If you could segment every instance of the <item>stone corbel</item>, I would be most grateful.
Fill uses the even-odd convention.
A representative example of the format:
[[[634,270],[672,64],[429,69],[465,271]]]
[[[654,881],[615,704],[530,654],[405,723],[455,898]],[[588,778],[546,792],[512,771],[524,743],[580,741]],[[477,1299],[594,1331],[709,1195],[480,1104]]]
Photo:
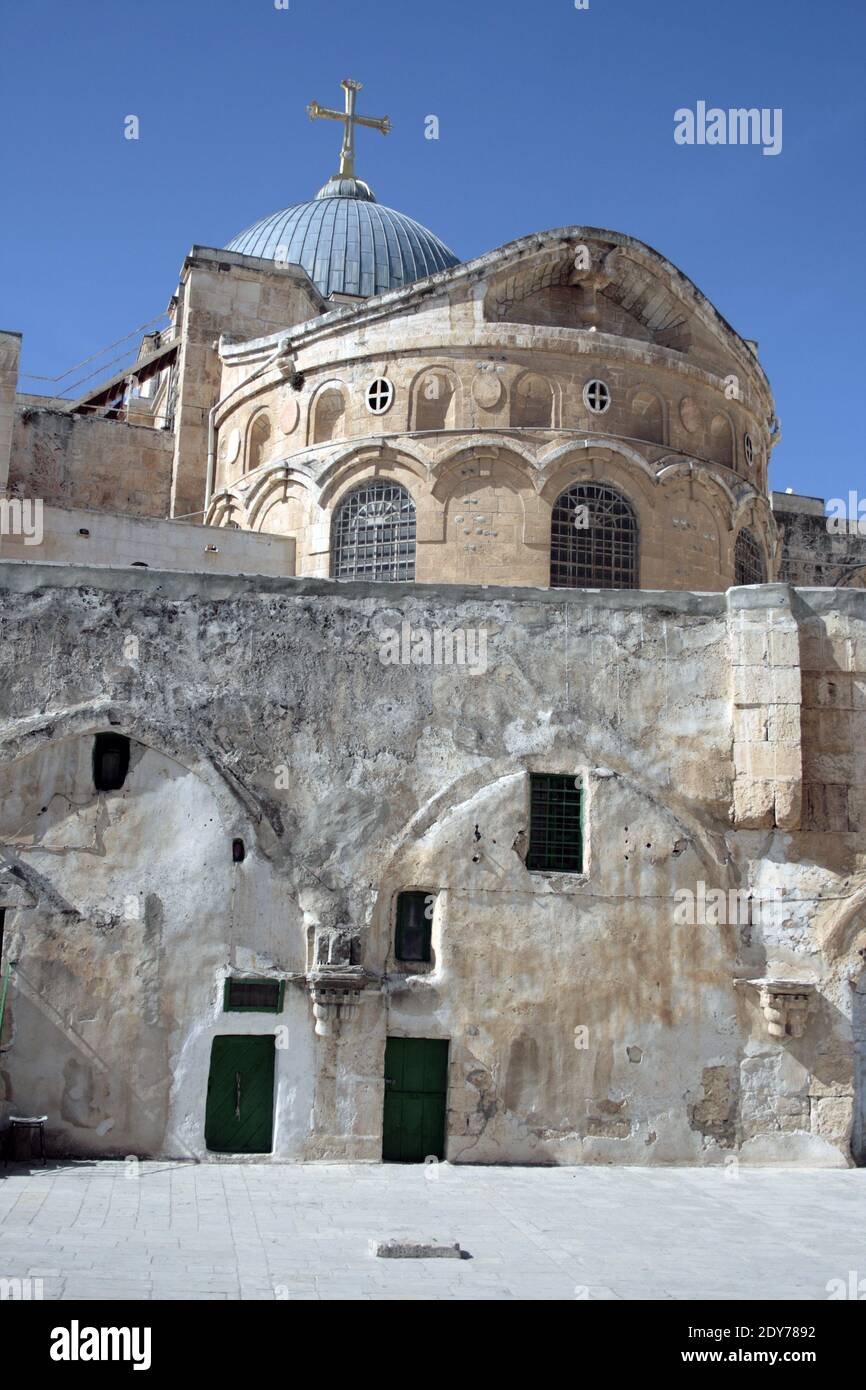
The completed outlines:
[[[367,983],[367,975],[364,967],[347,965],[320,965],[307,975],[307,982],[313,1005],[315,1020],[315,1033],[319,1036],[330,1036],[339,1030],[341,1023],[352,1017],[360,999],[360,995]]]
[[[815,984],[811,982],[765,978],[736,982],[754,988],[758,991],[760,1007],[765,1021],[767,1031],[772,1039],[801,1038],[806,1028],[808,1015],[815,991]]]

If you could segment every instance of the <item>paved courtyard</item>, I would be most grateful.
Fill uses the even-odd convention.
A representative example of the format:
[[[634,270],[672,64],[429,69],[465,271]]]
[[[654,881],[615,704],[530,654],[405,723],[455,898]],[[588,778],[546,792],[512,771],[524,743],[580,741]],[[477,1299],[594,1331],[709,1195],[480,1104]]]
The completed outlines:
[[[12,1165],[0,1175],[0,1279],[42,1279],[43,1298],[349,1299],[827,1299],[828,1280],[866,1279],[866,1170],[833,1170],[707,1169],[423,1167],[344,1165],[191,1164],[82,1161],[32,1169]],[[459,1243],[471,1259],[384,1260],[370,1254],[369,1241],[403,1236]]]

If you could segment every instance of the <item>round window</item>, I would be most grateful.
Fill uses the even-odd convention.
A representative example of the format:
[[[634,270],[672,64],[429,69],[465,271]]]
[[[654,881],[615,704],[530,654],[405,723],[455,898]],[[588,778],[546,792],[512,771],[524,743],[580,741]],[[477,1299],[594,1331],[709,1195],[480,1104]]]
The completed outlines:
[[[752,468],[754,461],[754,448],[753,441],[750,434],[746,433],[744,437],[744,448],[746,461],[748,466]]]
[[[366,402],[368,410],[375,414],[383,414],[389,409],[393,402],[394,396],[394,387],[392,382],[385,378],[379,378],[370,383],[366,392]]]
[[[599,414],[604,413],[609,408],[611,401],[611,395],[608,387],[602,380],[594,379],[586,384],[583,391],[584,402],[590,411]]]

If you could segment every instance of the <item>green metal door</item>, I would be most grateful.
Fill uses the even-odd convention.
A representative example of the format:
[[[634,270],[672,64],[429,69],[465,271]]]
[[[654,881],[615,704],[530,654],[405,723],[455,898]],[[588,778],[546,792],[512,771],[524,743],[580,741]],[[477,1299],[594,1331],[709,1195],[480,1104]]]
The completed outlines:
[[[385,1061],[385,1091],[383,1133],[383,1160],[394,1162],[422,1162],[429,1157],[444,1158],[448,1056],[449,1044],[447,1040],[390,1037],[386,1040]]]
[[[205,1124],[205,1142],[209,1151],[230,1153],[266,1153],[272,1150],[275,1039],[272,1035],[260,1036],[232,1036],[213,1038],[208,1085]]]

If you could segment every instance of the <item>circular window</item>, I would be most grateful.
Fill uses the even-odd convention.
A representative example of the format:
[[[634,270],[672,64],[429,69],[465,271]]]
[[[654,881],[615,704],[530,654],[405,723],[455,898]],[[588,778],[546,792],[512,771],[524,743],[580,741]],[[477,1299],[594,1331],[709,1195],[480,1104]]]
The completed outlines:
[[[394,396],[394,387],[392,382],[385,378],[379,378],[370,383],[366,392],[366,402],[368,410],[375,414],[383,414],[389,409],[393,402]]]
[[[584,402],[590,411],[599,414],[604,413],[609,408],[611,401],[611,395],[608,387],[602,380],[594,379],[586,384],[583,391]]]
[[[746,433],[744,437],[744,446],[746,462],[749,467],[752,467],[754,462],[754,445],[750,434]]]

